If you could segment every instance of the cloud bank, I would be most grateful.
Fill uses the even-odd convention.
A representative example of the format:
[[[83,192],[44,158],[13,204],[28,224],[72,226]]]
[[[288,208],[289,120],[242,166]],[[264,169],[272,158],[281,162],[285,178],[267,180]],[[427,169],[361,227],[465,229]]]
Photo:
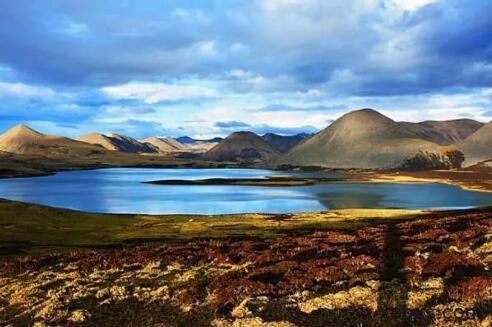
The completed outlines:
[[[468,1],[462,0],[302,0],[209,1],[205,2],[144,0],[137,3],[122,1],[61,1],[45,2],[19,0],[0,2],[0,128],[4,129],[15,123],[24,122],[49,132],[62,132],[73,136],[89,131],[105,132],[115,130],[147,136],[151,133],[204,137],[228,134],[233,128],[226,123],[239,122],[263,132],[261,127],[296,132],[307,126],[317,129],[351,109],[370,107],[380,110],[397,120],[447,119],[466,117],[487,121],[492,118],[492,2],[485,0]]]

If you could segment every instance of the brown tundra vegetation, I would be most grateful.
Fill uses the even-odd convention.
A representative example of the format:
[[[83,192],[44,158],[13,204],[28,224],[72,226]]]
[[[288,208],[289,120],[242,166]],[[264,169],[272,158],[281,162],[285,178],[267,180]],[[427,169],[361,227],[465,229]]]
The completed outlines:
[[[437,213],[423,219],[380,222],[358,228],[311,230],[284,236],[266,238],[246,237],[215,239],[200,239],[131,248],[76,252],[39,257],[10,258],[0,262],[0,325],[5,326],[343,326],[489,326],[492,322],[492,210]]]

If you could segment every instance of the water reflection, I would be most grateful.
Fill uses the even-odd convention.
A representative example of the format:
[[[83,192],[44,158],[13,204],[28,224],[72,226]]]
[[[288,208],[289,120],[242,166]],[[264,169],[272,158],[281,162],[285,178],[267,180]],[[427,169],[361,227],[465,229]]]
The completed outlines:
[[[362,193],[334,192],[325,192],[316,194],[318,198],[320,203],[327,208],[335,210],[338,209],[361,208],[377,208],[382,207],[382,201],[384,201],[384,196],[380,194]]]

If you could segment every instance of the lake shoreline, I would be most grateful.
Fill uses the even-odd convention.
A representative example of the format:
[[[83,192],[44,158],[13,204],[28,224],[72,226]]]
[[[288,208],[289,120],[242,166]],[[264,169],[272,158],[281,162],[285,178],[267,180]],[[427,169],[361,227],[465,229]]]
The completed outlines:
[[[492,193],[492,183],[487,183],[479,182],[491,177],[483,174],[483,179],[479,178],[475,181],[452,179],[436,176],[428,176],[433,173],[443,171],[435,171],[427,172],[427,176],[421,172],[417,172],[425,176],[412,176],[415,172],[407,172],[403,171],[395,172],[385,172],[373,171],[361,173],[348,172],[346,177],[334,178],[317,178],[277,177],[273,176],[262,179],[234,179],[222,178],[195,180],[156,180],[142,182],[147,184],[164,185],[234,185],[257,186],[269,186],[273,187],[280,186],[306,186],[330,183],[385,183],[408,184],[417,184],[436,183],[456,186],[464,190],[489,193]],[[327,172],[325,169],[319,172]],[[450,172],[443,172],[448,174]]]
[[[93,213],[33,204],[3,199],[0,199],[0,254],[8,254],[9,249],[13,250],[19,244],[18,254],[39,254],[76,249],[96,249],[102,247],[114,247],[152,242],[179,241],[195,238],[247,237],[273,237],[315,229],[332,228],[344,228],[371,223],[380,220],[395,219],[399,220],[417,216],[422,217],[432,213],[432,211],[395,209],[345,209],[320,212],[307,212],[288,214],[264,214],[260,213],[248,214],[200,215],[183,214],[169,215],[111,214]]]
[[[49,176],[64,171],[78,171],[117,168],[148,168],[177,169],[181,168],[212,169],[231,168],[244,169],[273,169],[268,165],[247,165],[231,162],[213,162],[194,159],[116,153],[114,158],[105,156],[98,158],[54,158],[3,153],[0,157],[0,179]],[[478,169],[470,168],[442,171],[407,171],[359,169],[332,169],[312,166],[314,167],[288,167],[286,171],[291,172],[340,172],[350,177],[344,178],[348,182],[363,182],[421,183],[438,183],[454,185],[466,190],[485,192],[492,192],[492,169]],[[310,184],[318,181],[283,181],[282,186]],[[275,183],[263,183],[259,182],[264,186],[274,186]],[[217,186],[226,184],[213,184]],[[253,186],[255,181],[251,181]]]
[[[356,226],[370,225],[392,221],[403,221],[417,219],[424,219],[446,215],[456,215],[486,212],[492,214],[492,207],[485,207],[469,209],[441,210],[379,209],[343,209],[326,211],[283,214],[253,213],[208,215],[186,214],[168,214],[162,215],[94,213],[40,205],[4,199],[0,199],[0,257],[7,254],[9,248],[14,249],[16,243],[21,248],[19,254],[40,254],[77,249],[93,249],[109,247],[134,246],[139,244],[181,241],[196,238],[251,237],[273,237],[301,233],[311,230],[352,228]]]
[[[376,183],[398,183],[402,184],[411,183],[438,183],[456,186],[464,190],[474,191],[479,192],[492,193],[492,177],[491,172],[480,172],[461,170],[455,170],[453,171],[436,171],[398,172],[375,172],[372,174],[368,175],[368,181]]]
[[[290,172],[259,169],[181,169],[114,168],[110,169],[67,171],[40,179],[39,178],[0,181],[0,197],[43,205],[100,213],[169,214],[202,214],[281,213],[307,212],[349,208],[402,208],[415,209],[438,208],[465,208],[478,207],[492,204],[491,195],[464,191],[459,188],[437,183],[423,184],[410,183],[372,182],[369,174],[355,173],[344,175],[339,172]]]

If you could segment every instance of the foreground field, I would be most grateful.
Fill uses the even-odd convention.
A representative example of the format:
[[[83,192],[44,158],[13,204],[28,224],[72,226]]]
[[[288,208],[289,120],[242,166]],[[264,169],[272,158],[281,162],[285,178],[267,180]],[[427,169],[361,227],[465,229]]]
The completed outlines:
[[[349,326],[453,325],[486,326],[492,322],[492,210],[428,213],[388,211],[350,211],[320,214],[284,215],[258,215],[219,217],[141,217],[86,214],[2,201],[2,224],[9,210],[19,210],[25,215],[1,227],[11,231],[1,235],[2,239],[22,230],[18,222],[24,219],[61,219],[65,222],[57,235],[55,221],[37,225],[37,230],[31,230],[31,246],[44,242],[45,246],[62,241],[61,233],[66,233],[65,244],[74,247],[106,233],[108,245],[117,240],[162,234],[177,240],[160,244],[63,253],[46,256],[6,258],[0,263],[0,325],[113,326]],[[88,229],[89,223],[96,223],[91,233]],[[19,235],[18,239],[28,238],[27,233]],[[206,237],[183,240],[190,237],[201,235]]]
[[[0,256],[48,254],[54,252],[65,252],[76,249],[96,249],[110,247],[134,246],[142,243],[185,240],[197,237],[206,237],[213,238],[231,236],[247,236],[270,237],[286,235],[294,231],[310,230],[318,228],[352,228],[373,223],[375,219],[401,219],[412,216],[429,214],[414,210],[337,210],[321,213],[306,213],[277,215],[261,214],[219,215],[212,216],[188,215],[167,215],[163,216],[147,215],[97,214],[55,208],[0,199]]]

